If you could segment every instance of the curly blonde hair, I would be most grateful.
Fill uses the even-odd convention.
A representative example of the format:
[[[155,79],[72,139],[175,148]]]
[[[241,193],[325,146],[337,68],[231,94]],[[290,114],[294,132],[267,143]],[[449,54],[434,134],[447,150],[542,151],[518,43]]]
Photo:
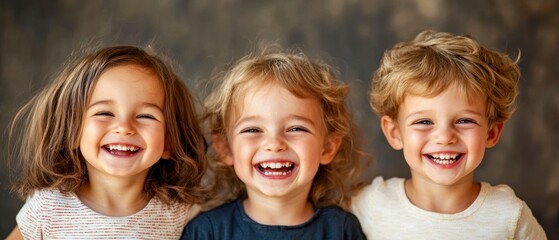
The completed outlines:
[[[418,34],[413,41],[399,43],[385,53],[379,68],[373,75],[370,94],[370,104],[373,110],[381,116],[388,116],[395,119],[398,113],[399,107],[408,94],[417,96],[428,97],[435,96],[452,85],[458,86],[460,90],[469,100],[481,96],[486,99],[486,114],[489,120],[489,124],[501,123],[509,119],[515,109],[515,100],[518,94],[517,84],[520,77],[520,71],[517,65],[518,59],[513,60],[506,54],[490,50],[486,48],[469,36],[456,36],[449,33],[429,31],[425,31]]]
[[[205,156],[206,143],[197,119],[193,100],[186,86],[179,78],[165,57],[134,46],[114,46],[94,50],[70,62],[59,75],[20,109],[10,124],[10,142],[17,140],[18,155],[10,154],[17,163],[19,179],[12,188],[24,199],[31,195],[34,190],[44,188],[56,188],[63,192],[75,192],[84,184],[89,183],[86,162],[76,145],[79,141],[86,105],[98,79],[107,69],[124,65],[136,65],[148,70],[161,80],[164,90],[164,99],[165,131],[165,140],[171,151],[170,159],[159,161],[151,167],[144,185],[144,191],[149,198],[155,196],[168,203],[174,201],[189,203],[200,203],[207,192],[199,185],[208,163]]]
[[[222,76],[218,88],[205,100],[205,110],[203,118],[209,125],[211,134],[222,136],[225,140],[228,124],[233,114],[238,111],[244,100],[246,93],[265,84],[272,83],[282,86],[298,97],[310,97],[318,99],[321,105],[324,122],[328,134],[333,133],[339,134],[343,139],[334,160],[329,165],[321,165],[315,177],[309,196],[310,201],[317,207],[336,205],[347,208],[351,192],[357,188],[358,177],[362,168],[361,157],[363,153],[359,150],[360,144],[356,136],[355,129],[352,123],[351,115],[345,100],[349,90],[349,86],[337,80],[329,66],[309,59],[304,53],[284,52],[276,48],[268,48],[259,53],[248,55],[236,62],[233,67]],[[243,183],[236,176],[232,166],[228,166],[221,162],[218,156],[214,154],[209,161],[215,165],[215,178],[217,178],[214,188],[224,201],[246,196],[246,190]]]

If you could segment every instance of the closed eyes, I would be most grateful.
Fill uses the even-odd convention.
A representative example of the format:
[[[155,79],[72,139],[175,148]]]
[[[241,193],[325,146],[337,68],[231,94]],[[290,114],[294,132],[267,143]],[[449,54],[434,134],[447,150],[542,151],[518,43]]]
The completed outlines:
[[[114,114],[110,112],[104,111],[100,112],[98,112],[93,115],[95,116],[114,116]]]
[[[103,111],[95,113],[94,112],[93,116],[108,117],[113,117],[116,115],[111,112],[107,111]],[[151,114],[139,114],[135,117],[138,119],[143,119],[158,120],[158,118]]]
[[[157,118],[150,114],[141,114],[136,117],[138,118],[142,118],[147,119],[158,120]]]

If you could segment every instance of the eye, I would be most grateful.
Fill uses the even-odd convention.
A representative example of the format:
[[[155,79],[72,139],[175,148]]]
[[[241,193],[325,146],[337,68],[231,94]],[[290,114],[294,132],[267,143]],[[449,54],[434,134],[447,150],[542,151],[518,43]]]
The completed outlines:
[[[261,130],[257,128],[251,127],[247,128],[246,128],[240,131],[240,133],[257,133],[261,132]]]
[[[435,124],[430,120],[426,119],[423,119],[415,121],[411,124],[414,125],[431,125]]]
[[[94,116],[107,116],[111,117],[115,115],[114,114],[110,112],[106,111],[103,111],[99,112],[94,113],[93,117]]]
[[[137,116],[137,118],[148,119],[157,120],[157,118],[150,114],[141,114]]]
[[[287,129],[287,132],[297,132],[301,131],[306,132],[311,132],[308,129],[300,126],[293,126],[295,127],[291,127]]]
[[[477,122],[475,120],[467,118],[463,119],[459,119],[456,123],[461,124],[468,124],[470,123],[477,124]]]

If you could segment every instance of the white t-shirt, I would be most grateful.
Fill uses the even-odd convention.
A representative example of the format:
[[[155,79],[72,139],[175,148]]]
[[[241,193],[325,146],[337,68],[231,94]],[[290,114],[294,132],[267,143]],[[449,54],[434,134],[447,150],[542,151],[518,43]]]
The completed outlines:
[[[82,203],[74,193],[64,194],[57,190],[44,189],[35,192],[26,202],[16,217],[18,226],[25,239],[178,239],[186,223],[200,212],[199,205],[174,204],[170,205],[165,204],[156,198],[152,198],[142,210],[132,215],[121,217],[114,217],[102,215],[92,210]]]
[[[405,195],[404,178],[392,178],[385,181],[382,177],[376,177],[371,184],[363,189],[352,201],[351,211],[357,216],[368,239],[500,239],[546,239],[545,233],[532,214],[526,203],[516,197],[513,190],[506,185],[492,186],[482,181],[480,195],[468,208],[461,212],[454,214],[444,214],[426,211],[412,204]]]

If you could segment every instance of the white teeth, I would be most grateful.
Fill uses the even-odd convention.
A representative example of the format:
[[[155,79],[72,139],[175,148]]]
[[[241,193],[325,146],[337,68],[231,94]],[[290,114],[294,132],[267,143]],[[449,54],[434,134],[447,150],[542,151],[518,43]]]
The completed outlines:
[[[109,150],[128,151],[136,152],[139,148],[134,146],[118,145],[112,145],[112,144],[108,146]]]
[[[287,171],[289,172],[264,172],[264,175],[269,176],[278,176],[282,175],[284,176],[290,173],[292,171]]]
[[[435,154],[430,154],[431,157],[435,159],[448,160],[454,160],[461,154],[456,153],[450,154],[449,153],[441,154],[433,153]]]
[[[454,163],[457,160],[446,160],[434,159],[432,160],[438,164],[442,165],[446,165]]]
[[[435,153],[429,155],[432,161],[433,161],[438,164],[443,165],[448,165],[453,163],[457,161],[461,154],[457,153],[445,153],[437,154],[439,153]]]
[[[262,162],[264,163],[259,163],[260,167],[264,168],[279,169],[283,167],[292,167],[293,163],[289,162]]]

